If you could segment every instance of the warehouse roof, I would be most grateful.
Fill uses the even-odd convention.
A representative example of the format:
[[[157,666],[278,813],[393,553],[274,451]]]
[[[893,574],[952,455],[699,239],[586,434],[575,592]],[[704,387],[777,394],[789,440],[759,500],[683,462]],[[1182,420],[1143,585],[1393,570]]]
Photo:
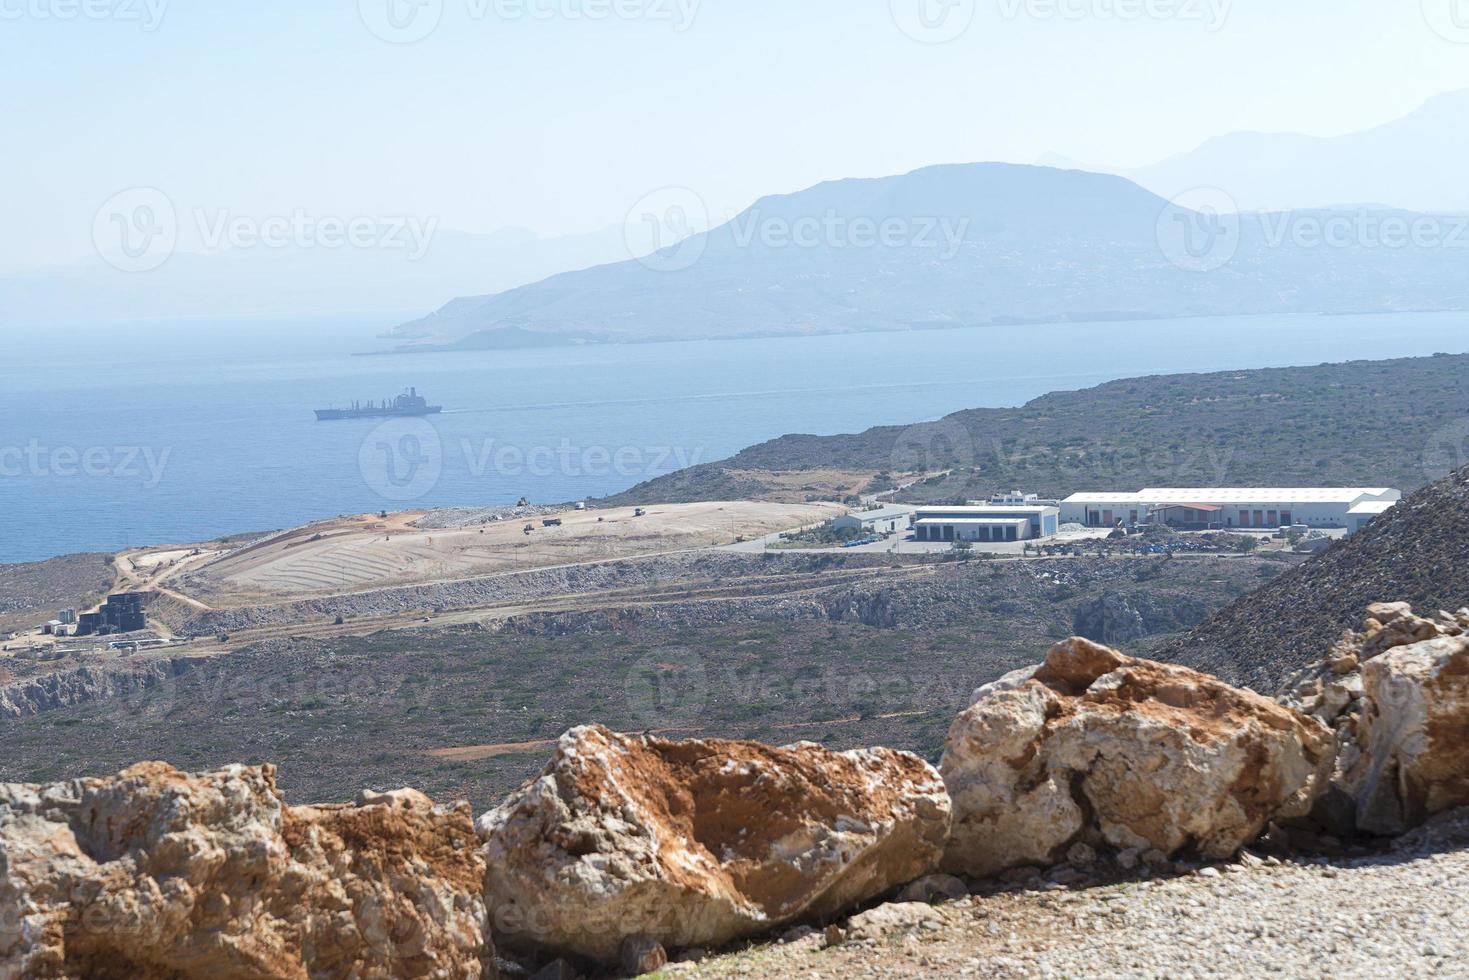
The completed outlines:
[[[973,526],[1016,526],[1030,524],[1026,518],[955,518],[951,519],[937,518],[917,520],[917,525],[921,527],[954,525]]]
[[[870,521],[901,520],[910,517],[912,512],[908,508],[888,507],[875,510],[855,511],[843,516],[860,519],[865,522]]]
[[[977,516],[987,514],[1045,514],[1059,509],[1054,505],[1028,505],[966,505],[944,506],[926,506],[918,508],[917,512],[920,517],[926,514],[948,514]]]
[[[1391,488],[1151,488],[1140,491],[1111,493],[1093,492],[1072,494],[1065,502],[1071,504],[1126,504],[1185,505],[1205,500],[1215,505],[1244,504],[1271,502],[1352,504],[1364,497],[1394,500],[1401,498],[1400,492]]]

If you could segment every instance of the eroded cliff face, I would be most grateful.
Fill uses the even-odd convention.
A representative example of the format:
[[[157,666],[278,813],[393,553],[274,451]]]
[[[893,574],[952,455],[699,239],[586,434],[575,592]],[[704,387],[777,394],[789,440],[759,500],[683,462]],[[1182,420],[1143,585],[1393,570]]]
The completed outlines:
[[[146,698],[153,692],[163,689],[199,665],[207,662],[207,658],[189,657],[154,658],[137,664],[122,663],[103,666],[83,665],[9,683],[0,687],[0,719],[27,717],[71,705],[112,698]]]
[[[0,977],[248,978],[376,976],[387,977],[482,977],[485,954],[483,873],[468,807],[440,808],[414,790],[364,797],[357,806],[285,807],[276,789],[274,767],[233,766],[211,774],[186,775],[160,763],[145,763],[113,777],[44,785],[0,785]]]

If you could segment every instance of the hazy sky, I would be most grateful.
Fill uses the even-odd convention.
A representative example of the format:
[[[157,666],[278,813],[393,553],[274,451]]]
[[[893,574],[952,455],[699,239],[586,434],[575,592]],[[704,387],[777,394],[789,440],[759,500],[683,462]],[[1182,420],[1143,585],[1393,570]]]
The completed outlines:
[[[512,224],[555,235],[620,224],[635,201],[668,184],[695,188],[718,219],[766,193],[794,190],[827,178],[898,173],[928,164],[997,159],[1030,163],[1048,151],[1096,164],[1143,165],[1241,128],[1336,135],[1401,117],[1434,94],[1468,87],[1469,5],[1469,0],[249,0],[0,0],[0,223],[0,271],[34,267],[87,256],[96,209],[111,195],[134,186],[162,187],[180,206],[248,215],[421,216],[446,227],[481,232]]]

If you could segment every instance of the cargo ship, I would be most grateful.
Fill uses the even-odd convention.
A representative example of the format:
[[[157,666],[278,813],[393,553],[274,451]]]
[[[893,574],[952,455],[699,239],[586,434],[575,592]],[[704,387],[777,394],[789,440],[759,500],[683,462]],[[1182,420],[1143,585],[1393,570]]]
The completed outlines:
[[[442,406],[430,406],[426,399],[418,394],[415,387],[389,401],[385,400],[381,403],[370,401],[365,403],[353,402],[350,408],[342,409],[329,408],[314,410],[318,421],[366,418],[395,417],[411,417],[437,414],[443,411]]]

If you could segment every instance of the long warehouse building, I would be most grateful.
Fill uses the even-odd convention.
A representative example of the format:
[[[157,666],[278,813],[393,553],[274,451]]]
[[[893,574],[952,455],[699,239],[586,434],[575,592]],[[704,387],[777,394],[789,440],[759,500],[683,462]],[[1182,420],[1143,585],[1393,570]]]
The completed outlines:
[[[1119,524],[1162,523],[1185,528],[1276,529],[1295,524],[1315,528],[1344,528],[1353,533],[1401,500],[1401,491],[1389,488],[1155,488],[1134,492],[1091,492],[1074,494],[1061,502],[1061,521],[1093,527],[1113,527]]]

